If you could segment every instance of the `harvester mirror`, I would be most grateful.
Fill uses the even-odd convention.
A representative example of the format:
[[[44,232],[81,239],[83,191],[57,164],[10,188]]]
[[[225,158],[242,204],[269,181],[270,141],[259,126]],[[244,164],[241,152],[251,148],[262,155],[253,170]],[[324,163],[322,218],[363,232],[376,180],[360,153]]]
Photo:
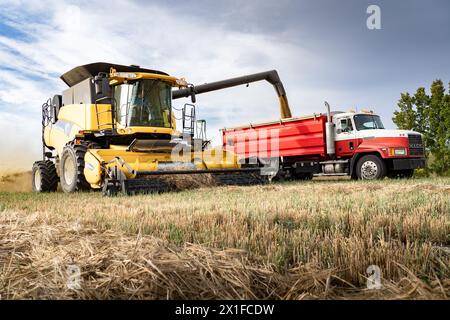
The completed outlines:
[[[110,97],[111,95],[111,88],[109,84],[109,80],[108,75],[107,73],[99,73],[98,75],[94,77],[94,80],[95,92],[98,98],[105,97]]]
[[[98,74],[100,75],[95,76],[94,80],[95,88],[96,95],[102,95],[103,91],[103,83],[104,75],[102,74]]]
[[[62,96],[60,95],[56,95],[52,98],[51,103],[50,110],[51,120],[54,125],[58,119],[58,117],[59,111],[62,106]]]

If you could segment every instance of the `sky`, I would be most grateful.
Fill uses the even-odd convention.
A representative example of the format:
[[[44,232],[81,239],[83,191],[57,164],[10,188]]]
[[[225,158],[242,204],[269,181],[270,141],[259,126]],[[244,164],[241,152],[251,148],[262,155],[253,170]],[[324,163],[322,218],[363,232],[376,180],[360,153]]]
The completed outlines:
[[[294,116],[324,112],[324,100],[328,101],[334,110],[370,109],[381,115],[387,128],[396,128],[391,119],[401,92],[414,92],[420,85],[428,89],[433,79],[441,79],[447,84],[450,80],[450,0],[375,1],[358,0],[324,1],[287,0],[267,1],[258,0],[196,1],[142,1],[49,0],[45,1],[0,0],[0,127],[4,133],[0,139],[0,169],[16,167],[30,168],[33,162],[41,158],[41,105],[54,94],[60,94],[67,87],[58,77],[75,66],[101,61],[127,65],[133,64],[164,71],[178,77],[185,77],[190,83],[199,84],[262,71],[276,69],[283,81]],[[220,143],[219,128],[280,118],[276,93],[268,83],[257,83],[249,85],[197,96],[197,117],[208,122],[208,136],[215,144]],[[368,29],[367,20],[372,15],[366,11],[371,4],[380,7],[381,29]],[[174,106],[180,109],[187,100],[175,100]]]

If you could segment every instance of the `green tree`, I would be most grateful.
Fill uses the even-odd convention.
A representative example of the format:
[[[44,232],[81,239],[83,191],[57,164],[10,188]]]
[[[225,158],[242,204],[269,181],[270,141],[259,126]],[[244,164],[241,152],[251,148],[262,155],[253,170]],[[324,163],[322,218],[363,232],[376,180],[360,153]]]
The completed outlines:
[[[401,129],[409,130],[417,128],[417,116],[413,106],[413,99],[409,93],[402,93],[398,105],[400,111],[395,111],[393,119],[394,123]]]
[[[415,94],[412,96],[408,93],[402,93],[398,105],[399,110],[394,112],[393,122],[401,129],[414,130],[422,133],[427,150],[432,156],[432,160],[430,165],[430,169],[438,174],[450,174],[450,82],[448,93],[446,93],[444,85],[441,80],[435,80],[431,86],[431,95],[428,95],[423,87],[418,88]]]
[[[424,134],[425,139],[426,138],[430,137],[430,128],[429,117],[427,116],[428,110],[428,106],[430,102],[430,97],[426,93],[425,88],[421,87],[417,89],[417,90],[413,98],[413,103],[416,107],[415,116],[415,120],[416,126],[415,124],[414,130]],[[428,146],[433,141],[425,141]]]

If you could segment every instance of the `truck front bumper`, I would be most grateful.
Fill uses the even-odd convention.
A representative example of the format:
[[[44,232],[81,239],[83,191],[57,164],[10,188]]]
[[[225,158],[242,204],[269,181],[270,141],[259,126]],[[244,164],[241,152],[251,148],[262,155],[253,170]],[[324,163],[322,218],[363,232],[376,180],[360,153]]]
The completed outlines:
[[[413,169],[424,168],[426,165],[426,160],[423,158],[411,158],[407,159],[392,159],[392,169],[395,170],[404,170]]]

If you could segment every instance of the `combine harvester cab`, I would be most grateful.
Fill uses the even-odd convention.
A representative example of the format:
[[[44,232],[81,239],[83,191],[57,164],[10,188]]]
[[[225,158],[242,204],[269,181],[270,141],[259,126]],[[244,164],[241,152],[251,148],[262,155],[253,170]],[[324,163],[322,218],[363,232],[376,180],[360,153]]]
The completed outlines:
[[[202,131],[203,138],[196,138],[194,132],[197,125],[195,117],[195,105],[187,104],[183,107],[182,131],[177,131],[175,117],[172,110],[173,88],[178,88],[178,99],[186,93],[195,103],[195,94],[194,87],[188,85],[184,79],[178,79],[160,71],[145,69],[135,66],[124,66],[107,63],[95,63],[77,67],[60,77],[70,87],[43,105],[42,125],[43,129],[43,160],[35,162],[32,172],[33,191],[56,191],[59,181],[64,192],[72,192],[93,189],[102,189],[105,194],[112,195],[120,192],[127,193],[138,191],[166,190],[172,188],[171,184],[165,184],[154,177],[162,175],[211,173],[219,177],[236,177],[235,182],[240,185],[243,176],[248,175],[260,181],[255,174],[259,173],[259,168],[243,168],[234,153],[218,148],[211,148],[205,137],[205,127]]]

